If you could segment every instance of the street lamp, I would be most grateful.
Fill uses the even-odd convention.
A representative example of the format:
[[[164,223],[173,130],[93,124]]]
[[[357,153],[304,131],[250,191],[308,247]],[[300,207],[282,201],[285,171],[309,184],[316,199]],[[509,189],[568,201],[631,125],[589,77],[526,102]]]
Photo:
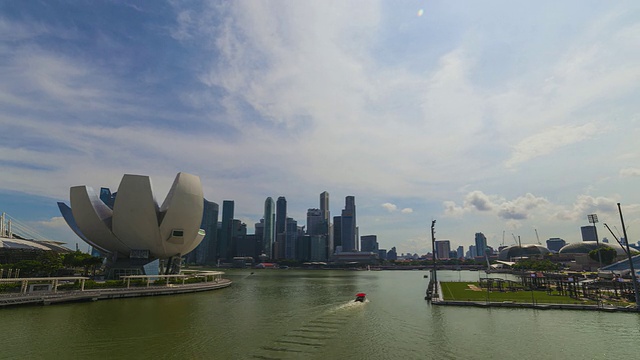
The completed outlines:
[[[598,222],[598,218],[596,214],[588,214],[587,217],[590,224],[593,224],[595,237],[596,237],[597,249],[598,253],[599,267],[600,269],[602,267],[601,254],[597,232],[596,223]]]
[[[432,220],[431,228],[432,244],[433,270],[433,274],[432,278],[434,285],[432,294],[437,298],[438,298],[439,294],[438,294],[437,271],[437,266],[436,261],[437,253],[437,249],[435,245],[435,226],[436,220]]]

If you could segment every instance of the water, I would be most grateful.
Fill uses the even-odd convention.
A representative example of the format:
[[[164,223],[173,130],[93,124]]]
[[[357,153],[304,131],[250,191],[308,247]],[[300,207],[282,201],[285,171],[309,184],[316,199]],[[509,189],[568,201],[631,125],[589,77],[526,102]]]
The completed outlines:
[[[323,271],[269,270],[230,270],[226,275],[235,283],[226,289],[194,294],[104,301],[50,306],[0,309],[1,359],[77,359],[94,358],[141,359],[149,358],[172,359],[511,359],[539,359],[576,358],[585,359],[638,358],[634,345],[640,334],[640,314],[521,309],[497,309],[432,306],[424,300],[426,281],[424,271]],[[476,280],[485,273],[443,271],[439,273],[439,280]],[[353,303],[354,294],[367,292],[368,302]]]

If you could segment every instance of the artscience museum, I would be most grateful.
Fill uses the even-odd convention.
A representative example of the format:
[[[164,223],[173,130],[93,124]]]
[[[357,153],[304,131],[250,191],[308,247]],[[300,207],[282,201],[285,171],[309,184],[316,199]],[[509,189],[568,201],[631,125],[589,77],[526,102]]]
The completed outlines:
[[[148,176],[127,174],[123,176],[116,193],[111,194],[109,190],[103,188],[99,196],[91,187],[83,185],[70,188],[70,207],[61,202],[57,204],[69,227],[81,238],[108,258],[109,278],[114,278],[122,275],[141,274],[152,275],[160,273],[170,274],[179,272],[181,257],[195,249],[205,236],[204,230],[200,229],[204,204],[202,186],[198,176],[185,173],[178,173],[163,203],[160,207],[153,196],[151,180]]]

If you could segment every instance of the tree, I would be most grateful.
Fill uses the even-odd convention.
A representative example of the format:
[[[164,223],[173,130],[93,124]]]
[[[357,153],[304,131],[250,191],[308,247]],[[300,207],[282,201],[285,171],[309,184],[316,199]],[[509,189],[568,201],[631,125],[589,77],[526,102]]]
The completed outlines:
[[[588,255],[592,260],[597,261],[602,261],[602,264],[607,265],[611,264],[616,259],[617,255],[617,251],[610,247],[606,246],[602,246],[597,249],[590,251]]]
[[[102,258],[98,257],[91,256],[90,254],[83,253],[79,251],[74,252],[65,254],[63,258],[63,262],[64,266],[73,268],[77,268],[82,267],[84,270],[84,275],[87,276],[89,267],[93,267],[95,271],[96,266],[102,263]]]
[[[41,265],[39,270],[42,274],[46,275],[50,275],[63,267],[62,256],[54,251],[43,251],[41,255],[39,256],[37,260]]]
[[[512,268],[518,270],[522,270],[545,271],[556,271],[560,269],[560,265],[553,263],[549,260],[525,259],[517,262]]]

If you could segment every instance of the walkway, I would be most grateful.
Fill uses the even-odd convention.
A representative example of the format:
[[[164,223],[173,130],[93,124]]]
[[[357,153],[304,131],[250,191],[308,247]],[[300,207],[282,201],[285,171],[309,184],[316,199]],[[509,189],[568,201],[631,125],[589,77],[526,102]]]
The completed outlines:
[[[180,294],[214,290],[228,287],[233,283],[225,278],[217,281],[204,282],[192,284],[178,285],[171,284],[158,286],[104,289],[63,291],[52,292],[35,292],[23,294],[0,294],[0,307],[35,304],[40,305],[46,305],[69,302],[92,301],[121,298]]]

